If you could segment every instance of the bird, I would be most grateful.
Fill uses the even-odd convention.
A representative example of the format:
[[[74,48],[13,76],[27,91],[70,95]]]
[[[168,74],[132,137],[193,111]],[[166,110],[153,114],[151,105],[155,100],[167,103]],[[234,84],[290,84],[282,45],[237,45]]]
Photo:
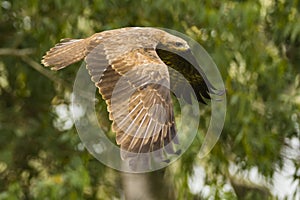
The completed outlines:
[[[181,96],[186,102],[191,103],[191,95],[184,89],[185,85],[181,79],[168,69],[173,69],[181,73],[194,90],[198,102],[206,104],[206,100],[211,100],[211,95],[215,89],[208,80],[204,72],[200,69],[194,68],[197,64],[196,60],[187,41],[179,37],[157,28],[147,27],[127,27],[117,29],[102,31],[84,39],[73,39],[69,38],[63,39],[46,53],[43,57],[41,63],[52,70],[59,70],[79,61],[84,60],[88,71],[92,80],[106,103],[109,114],[109,118],[112,122],[112,130],[116,135],[116,142],[121,148],[122,152],[137,153],[142,153],[153,152],[160,149],[165,148],[168,153],[175,153],[173,148],[166,148],[171,143],[178,144],[178,140],[175,121],[173,105],[170,88],[174,88],[181,93]],[[122,159],[126,159],[126,154],[122,153]]]

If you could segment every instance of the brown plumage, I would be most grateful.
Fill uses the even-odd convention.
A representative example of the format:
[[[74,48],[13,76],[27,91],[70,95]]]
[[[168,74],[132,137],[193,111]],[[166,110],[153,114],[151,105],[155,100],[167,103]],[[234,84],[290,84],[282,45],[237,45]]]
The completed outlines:
[[[146,152],[151,152],[160,149],[170,143],[177,143],[175,123],[170,91],[170,75],[168,70],[168,66],[182,72],[194,89],[199,102],[204,102],[203,97],[209,98],[209,92],[213,88],[206,79],[204,73],[200,73],[194,69],[192,64],[180,56],[187,56],[194,59],[187,43],[182,39],[161,30],[153,28],[134,28],[124,28],[97,33],[85,39],[64,39],[54,47],[49,50],[43,58],[42,63],[46,66],[51,66],[53,70],[58,70],[83,59],[85,60],[91,79],[99,89],[100,93],[107,104],[113,131],[116,132],[116,142],[120,145],[122,150],[135,153]],[[182,94],[183,98],[190,102],[190,94]],[[175,153],[172,148],[167,150],[167,152]],[[123,153],[122,158],[127,157]],[[181,84],[177,84],[179,88]]]

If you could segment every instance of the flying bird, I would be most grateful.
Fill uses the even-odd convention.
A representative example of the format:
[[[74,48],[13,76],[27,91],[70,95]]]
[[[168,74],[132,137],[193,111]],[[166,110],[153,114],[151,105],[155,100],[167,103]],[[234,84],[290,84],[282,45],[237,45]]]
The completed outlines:
[[[195,91],[196,99],[200,102],[205,103],[205,99],[210,99],[210,94],[213,93],[214,88],[209,82],[203,72],[198,70],[194,66],[198,64],[187,42],[183,39],[159,29],[153,28],[129,27],[119,29],[104,31],[93,35],[84,39],[63,39],[46,53],[42,60],[42,64],[47,67],[50,66],[52,70],[59,70],[69,65],[84,59],[88,71],[91,76],[91,79],[99,89],[99,93],[106,102],[110,120],[112,120],[112,129],[116,134],[116,142],[124,152],[143,153],[152,152],[167,146],[170,142],[178,143],[176,135],[176,128],[170,88],[174,88],[181,92],[181,97],[191,104],[191,95],[185,91],[183,81],[178,77],[171,79],[173,73],[167,68],[171,68],[182,74]],[[172,148],[168,150],[172,153]]]

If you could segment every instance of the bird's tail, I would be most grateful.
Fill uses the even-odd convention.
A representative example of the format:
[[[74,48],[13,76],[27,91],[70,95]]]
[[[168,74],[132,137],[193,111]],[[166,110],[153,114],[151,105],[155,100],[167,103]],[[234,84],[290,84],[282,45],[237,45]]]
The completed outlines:
[[[51,70],[58,70],[63,68],[71,64],[79,61],[83,59],[86,53],[86,47],[84,39],[71,39],[67,38],[69,39],[63,39],[46,53],[47,54],[43,56],[42,63],[45,67],[51,66]]]

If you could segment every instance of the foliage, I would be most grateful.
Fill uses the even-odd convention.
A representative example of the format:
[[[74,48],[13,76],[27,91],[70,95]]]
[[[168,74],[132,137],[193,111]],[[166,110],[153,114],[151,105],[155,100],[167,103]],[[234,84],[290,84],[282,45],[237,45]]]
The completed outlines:
[[[0,106],[0,199],[93,199],[122,198],[121,174],[104,166],[93,158],[84,150],[74,127],[65,128],[65,121],[56,122],[59,118],[54,108],[62,105],[69,110],[71,88],[79,63],[57,73],[48,71],[38,64],[45,52],[62,38],[70,37],[79,38],[104,30],[129,26],[148,26],[170,28],[187,34],[199,42],[210,54],[218,66],[226,85],[228,106],[225,126],[219,141],[209,156],[201,160],[196,157],[201,140],[196,139],[191,147],[181,159],[167,168],[165,175],[166,183],[173,184],[175,198],[180,199],[206,198],[215,199],[238,199],[266,197],[271,198],[269,190],[264,187],[273,184],[271,180],[276,170],[281,168],[285,162],[282,152],[289,144],[287,140],[299,137],[300,100],[300,50],[300,3],[296,0],[269,1],[265,0],[257,1],[196,1],[172,0],[167,2],[162,0],[124,1],[111,1],[97,0],[93,1],[57,0],[47,1],[22,0],[18,1],[1,1],[0,16],[0,93],[1,97]],[[245,185],[241,180],[236,182],[234,175],[229,171],[231,164],[237,167],[237,173],[256,167],[268,185]],[[191,192],[188,180],[193,175],[195,166],[203,166],[206,172],[205,185],[210,187],[209,194]],[[294,178],[299,184],[299,151],[298,158],[290,158],[296,167]],[[231,190],[224,190],[229,183]]]

